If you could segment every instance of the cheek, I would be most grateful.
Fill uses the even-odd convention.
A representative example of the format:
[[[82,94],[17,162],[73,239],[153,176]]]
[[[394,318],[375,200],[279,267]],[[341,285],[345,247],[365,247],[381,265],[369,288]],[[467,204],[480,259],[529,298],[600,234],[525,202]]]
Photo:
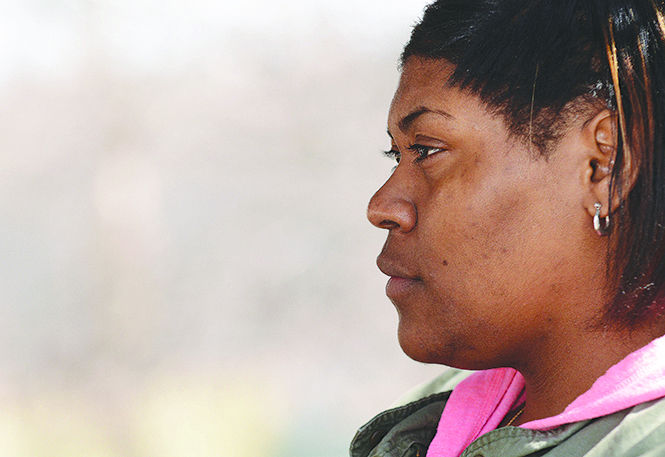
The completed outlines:
[[[523,193],[515,189],[499,189],[490,187],[483,189],[467,189],[461,192],[463,199],[440,199],[427,211],[438,215],[434,218],[422,217],[423,231],[434,234],[432,246],[438,246],[437,250],[461,256],[461,259],[441,259],[442,266],[453,265],[454,260],[471,265],[481,259],[488,260],[496,255],[506,255],[522,244],[525,227],[532,225],[531,210],[522,197]]]
[[[440,199],[427,210],[437,215],[435,223],[430,223],[434,218],[422,217],[423,230],[432,234],[429,245],[433,248],[426,255],[433,286],[437,289],[437,295],[446,296],[456,302],[475,302],[490,299],[500,302],[524,301],[530,284],[545,272],[548,254],[541,238],[544,221],[539,197],[524,186],[516,185],[500,187],[481,186],[460,191],[464,199]]]
[[[509,255],[525,245],[525,234],[534,221],[531,205],[524,201],[524,193],[514,190],[502,191],[491,191],[488,197],[481,200],[479,205],[475,205],[469,209],[469,215],[474,218],[470,225],[473,236],[484,253],[481,257],[486,258],[493,253],[503,256]]]

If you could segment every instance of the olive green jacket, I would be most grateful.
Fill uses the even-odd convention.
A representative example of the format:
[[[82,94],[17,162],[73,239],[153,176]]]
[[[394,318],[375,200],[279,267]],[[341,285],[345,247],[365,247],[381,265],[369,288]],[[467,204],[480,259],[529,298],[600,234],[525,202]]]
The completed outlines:
[[[478,438],[462,453],[461,457],[542,457],[665,457],[665,398],[649,402],[597,419],[569,424],[547,431],[530,430],[517,427],[505,427],[494,430]],[[403,404],[378,415],[358,431],[351,444],[350,457],[425,457],[427,449],[435,434],[443,409],[453,387],[469,374],[451,369],[430,383],[415,391],[403,400]]]

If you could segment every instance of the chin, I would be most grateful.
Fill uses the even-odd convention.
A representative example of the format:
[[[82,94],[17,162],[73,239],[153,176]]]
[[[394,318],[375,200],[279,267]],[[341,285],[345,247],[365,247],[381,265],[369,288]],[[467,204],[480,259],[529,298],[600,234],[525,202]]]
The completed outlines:
[[[479,370],[495,368],[503,365],[492,358],[480,353],[474,345],[466,343],[464,338],[452,334],[444,335],[428,335],[419,329],[409,328],[400,324],[398,331],[398,338],[400,346],[404,353],[412,359],[419,362],[430,364],[438,364],[465,370]]]
[[[407,356],[416,361],[431,364],[441,364],[451,366],[450,361],[455,358],[453,356],[455,349],[449,345],[445,345],[436,344],[435,339],[431,339],[418,330],[409,330],[401,324],[398,330],[398,338],[401,349]]]
[[[421,348],[415,348],[411,346],[400,341],[400,346],[402,350],[407,356],[415,361],[428,364],[446,364],[440,361],[441,359],[430,352]]]

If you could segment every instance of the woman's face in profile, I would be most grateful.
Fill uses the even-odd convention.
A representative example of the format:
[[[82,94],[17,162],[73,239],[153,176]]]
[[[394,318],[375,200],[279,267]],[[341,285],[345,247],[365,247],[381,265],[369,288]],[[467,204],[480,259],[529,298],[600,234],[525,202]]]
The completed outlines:
[[[399,312],[399,342],[406,353],[417,360],[475,369],[510,364],[533,344],[546,344],[550,329],[566,324],[566,309],[584,300],[588,285],[580,286],[581,271],[603,263],[590,261],[603,253],[589,253],[585,238],[594,235],[583,203],[577,137],[566,134],[546,159],[525,141],[510,136],[502,117],[490,114],[479,98],[445,84],[454,67],[445,61],[411,58],[407,62],[389,112],[388,129],[399,161],[391,176],[370,201],[367,215],[373,224],[389,230],[387,240],[377,262],[381,270],[391,278],[385,291]]]

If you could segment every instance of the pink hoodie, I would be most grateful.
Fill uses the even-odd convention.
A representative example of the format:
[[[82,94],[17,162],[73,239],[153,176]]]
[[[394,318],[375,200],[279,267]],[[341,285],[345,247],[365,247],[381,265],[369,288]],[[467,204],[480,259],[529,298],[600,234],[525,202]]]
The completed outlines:
[[[497,427],[511,408],[522,400],[525,379],[515,370],[510,368],[498,368],[475,373],[463,381],[453,390],[445,407],[435,436],[427,452],[427,457],[458,457],[475,439]],[[576,399],[559,415],[526,423],[520,426],[527,429],[546,430],[570,423],[601,417],[649,401],[665,397],[665,335],[634,352],[612,367],[593,384],[591,388]]]

